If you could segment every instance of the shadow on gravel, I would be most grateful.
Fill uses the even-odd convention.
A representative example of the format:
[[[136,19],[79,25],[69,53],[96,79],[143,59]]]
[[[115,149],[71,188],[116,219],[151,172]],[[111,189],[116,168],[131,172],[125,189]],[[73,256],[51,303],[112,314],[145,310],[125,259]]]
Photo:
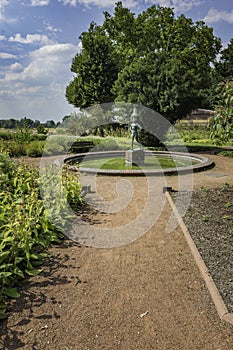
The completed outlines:
[[[20,292],[20,297],[10,303],[8,309],[8,313],[13,319],[10,326],[9,325],[8,319],[0,321],[0,348],[6,350],[25,349],[26,343],[22,341],[22,337],[24,340],[27,336],[24,331],[18,330],[23,326],[28,325],[27,332],[29,335],[30,331],[30,323],[32,319],[47,320],[56,319],[61,317],[54,310],[50,313],[37,316],[33,315],[36,313],[36,309],[46,302],[49,302],[55,305],[61,302],[53,296],[47,296],[46,293],[47,287],[52,286],[58,286],[73,283],[72,278],[76,279],[75,284],[83,283],[77,276],[73,277],[67,277],[64,272],[64,269],[72,268],[77,271],[77,266],[71,263],[68,254],[62,254],[60,249],[80,246],[76,243],[65,239],[64,242],[58,246],[60,251],[47,258],[42,266],[43,270],[38,276],[22,282],[18,287],[18,291]],[[22,319],[18,323],[16,319],[20,319],[20,314],[27,309],[28,319]],[[38,349],[35,343],[33,344],[32,349]],[[62,273],[57,273],[59,269]],[[12,325],[14,321],[16,322]]]

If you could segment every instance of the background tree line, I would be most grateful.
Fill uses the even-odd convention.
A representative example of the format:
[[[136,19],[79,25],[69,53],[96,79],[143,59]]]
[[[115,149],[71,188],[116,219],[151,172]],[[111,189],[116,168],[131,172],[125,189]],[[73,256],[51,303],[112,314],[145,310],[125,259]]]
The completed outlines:
[[[47,121],[44,123],[39,122],[41,121],[35,120],[35,121],[29,118],[25,117],[18,120],[13,118],[7,119],[0,119],[0,128],[11,129],[16,129],[21,128],[26,126],[29,128],[35,128],[39,130],[37,131],[42,131],[46,128],[54,128],[60,125],[60,122],[56,123],[52,120]]]

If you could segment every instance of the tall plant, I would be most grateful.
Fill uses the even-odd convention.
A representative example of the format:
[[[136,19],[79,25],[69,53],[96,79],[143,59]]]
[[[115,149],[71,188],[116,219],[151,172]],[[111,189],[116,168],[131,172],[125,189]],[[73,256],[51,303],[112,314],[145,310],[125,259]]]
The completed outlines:
[[[6,155],[0,153],[0,319],[5,318],[5,301],[7,297],[15,297],[19,296],[16,288],[19,280],[38,274],[41,270],[38,267],[46,256],[46,250],[52,242],[59,243],[62,236],[55,226],[49,221],[47,212],[40,197],[39,176],[38,171],[27,166],[15,163]],[[80,185],[77,179],[65,169],[63,175],[65,192],[64,207],[67,199],[74,210],[81,204],[80,191]],[[64,209],[62,205],[59,207],[52,203],[51,208],[57,208],[54,215],[58,216],[62,214]],[[55,203],[56,199],[50,195],[51,199]],[[68,221],[68,218],[63,219]]]
[[[19,144],[26,144],[30,142],[31,138],[31,130],[26,121],[27,120],[23,120],[21,125],[17,128],[17,132],[15,134],[15,138],[14,136],[15,141]]]
[[[219,101],[216,107],[215,106],[215,111],[214,115],[210,119],[209,124],[211,132],[210,137],[215,143],[220,145],[226,143],[233,143],[233,81],[225,81],[219,85]]]

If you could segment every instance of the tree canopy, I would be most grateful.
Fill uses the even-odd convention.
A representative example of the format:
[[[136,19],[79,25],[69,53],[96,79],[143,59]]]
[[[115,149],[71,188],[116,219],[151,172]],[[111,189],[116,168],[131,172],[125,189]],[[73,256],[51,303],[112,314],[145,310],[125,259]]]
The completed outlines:
[[[106,34],[103,29],[92,22],[88,31],[83,33],[80,38],[82,43],[82,52],[76,55],[73,60],[71,67],[71,71],[77,74],[77,75],[70,84],[66,87],[66,96],[68,101],[76,107],[85,108],[97,103],[112,102],[113,98],[111,91],[112,86],[117,77],[118,70],[117,57],[114,53],[115,51],[114,44]]]
[[[233,39],[231,39],[230,42],[226,48],[221,51],[221,55],[220,60],[216,65],[216,70],[219,75],[220,75],[220,79],[218,80],[224,80],[222,79],[229,80],[233,80]]]
[[[66,88],[66,99],[76,107],[85,108],[97,103],[101,103],[117,101],[139,103],[160,113],[173,122],[185,116],[193,109],[197,107],[209,107],[209,103],[207,90],[211,83],[211,63],[214,64],[221,47],[221,41],[213,35],[213,29],[209,27],[203,22],[195,22],[183,15],[175,17],[173,9],[153,5],[137,16],[128,9],[123,7],[121,2],[117,2],[113,15],[104,12],[104,21],[102,25],[90,24],[89,30],[81,34],[82,50],[74,58],[70,69],[76,75]]]

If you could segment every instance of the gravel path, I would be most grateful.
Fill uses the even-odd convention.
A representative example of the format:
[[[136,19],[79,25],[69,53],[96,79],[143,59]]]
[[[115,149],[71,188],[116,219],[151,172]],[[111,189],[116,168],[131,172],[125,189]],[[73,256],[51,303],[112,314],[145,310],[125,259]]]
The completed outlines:
[[[104,249],[81,246],[66,240],[61,246],[50,249],[51,257],[46,263],[42,273],[21,285],[21,297],[9,306],[10,317],[1,323],[0,334],[0,348],[10,350],[16,349],[81,350],[130,350],[134,349],[147,350],[233,350],[233,327],[225,322],[221,322],[206,287],[196,266],[180,228],[176,228],[171,234],[166,234],[166,226],[172,211],[167,203],[164,207],[158,220],[140,239],[118,248]],[[94,226],[116,227],[126,224],[139,215],[147,200],[145,179],[141,178],[128,179],[134,191],[131,202],[119,212],[108,214],[94,212],[89,218]],[[204,184],[208,187],[219,187],[222,183],[233,181],[232,169],[233,161],[221,157],[213,156],[217,167],[206,172],[194,175],[194,189],[200,189]],[[116,184],[119,179],[98,177],[98,187],[104,199],[117,199]],[[176,187],[178,180],[174,177],[168,177],[167,184]],[[202,219],[203,226],[209,224],[202,218],[209,213],[199,215]],[[218,174],[225,174],[221,178]]]

